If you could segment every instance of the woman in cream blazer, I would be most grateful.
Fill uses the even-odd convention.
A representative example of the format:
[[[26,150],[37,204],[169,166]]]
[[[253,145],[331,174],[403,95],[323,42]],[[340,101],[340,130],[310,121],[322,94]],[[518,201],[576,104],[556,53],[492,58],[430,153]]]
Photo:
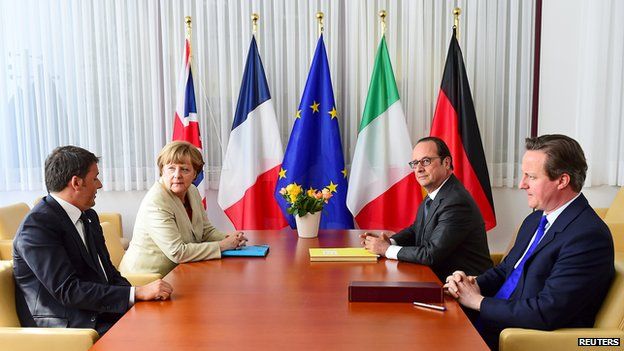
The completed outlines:
[[[120,264],[120,271],[126,273],[159,273],[164,276],[180,263],[221,258],[221,251],[245,245],[246,239],[242,233],[222,233],[212,226],[208,219],[198,189],[191,183],[204,165],[200,152],[192,144],[177,141],[166,145],[160,153],[158,159],[161,177],[151,188],[142,201],[138,212],[130,245]]]

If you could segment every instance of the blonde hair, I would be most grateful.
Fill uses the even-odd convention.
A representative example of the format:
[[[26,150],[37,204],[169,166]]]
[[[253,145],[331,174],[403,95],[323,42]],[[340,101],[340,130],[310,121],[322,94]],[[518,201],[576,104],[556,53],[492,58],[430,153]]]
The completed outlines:
[[[162,175],[163,168],[166,164],[175,163],[179,164],[190,161],[197,175],[201,172],[205,163],[204,162],[200,151],[193,145],[185,141],[174,141],[167,144],[159,153],[157,160],[157,164],[159,168],[161,177]]]

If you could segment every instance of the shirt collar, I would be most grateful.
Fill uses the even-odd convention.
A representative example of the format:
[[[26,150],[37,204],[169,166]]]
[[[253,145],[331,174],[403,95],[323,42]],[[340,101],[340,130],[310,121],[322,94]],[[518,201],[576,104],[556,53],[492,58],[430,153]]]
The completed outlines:
[[[549,226],[553,224],[560,214],[575,200],[579,197],[581,193],[579,192],[576,196],[555,210],[550,213],[546,215],[549,225]]]
[[[80,217],[82,213],[80,209],[68,202],[59,197],[54,194],[50,193],[50,196],[54,198],[64,210],[67,214],[74,225],[76,224]]]
[[[434,200],[435,197],[435,195],[436,197],[440,190],[443,186],[450,178],[451,176],[449,175],[439,187],[430,193],[429,192],[428,197],[432,200]]]

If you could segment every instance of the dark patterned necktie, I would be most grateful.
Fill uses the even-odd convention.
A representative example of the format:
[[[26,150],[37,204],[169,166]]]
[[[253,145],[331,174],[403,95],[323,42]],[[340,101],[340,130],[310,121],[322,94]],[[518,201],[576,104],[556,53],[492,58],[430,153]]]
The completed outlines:
[[[100,276],[106,280],[106,277],[102,269],[95,244],[89,229],[90,219],[83,212],[80,217],[82,221],[83,225],[83,230],[85,241],[88,251],[93,263],[95,266],[97,271]]]

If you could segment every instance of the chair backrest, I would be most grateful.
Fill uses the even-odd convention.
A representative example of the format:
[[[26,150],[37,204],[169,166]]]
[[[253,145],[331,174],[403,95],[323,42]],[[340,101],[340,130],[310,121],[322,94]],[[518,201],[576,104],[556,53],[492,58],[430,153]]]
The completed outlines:
[[[13,240],[0,240],[0,260],[13,260],[12,253]]]
[[[617,193],[612,203],[609,207],[605,215],[604,220],[606,222],[624,222],[624,187],[621,187]]]
[[[608,293],[596,317],[594,328],[617,328],[624,331],[624,298],[622,297],[624,293],[624,255],[620,254],[616,254],[615,263],[616,274]]]
[[[15,304],[15,285],[13,275],[13,269],[12,262],[8,261],[0,261],[0,327],[20,327],[20,323],[17,314]]]
[[[30,207],[25,203],[19,203],[11,205],[4,207],[0,207],[0,239],[9,240],[13,239],[21,223],[24,218],[28,213],[30,211]]]
[[[47,196],[45,195],[41,196],[36,197],[32,204],[32,206],[33,208]]]
[[[115,227],[111,223],[107,222],[101,222],[101,224],[106,244],[107,249],[111,258],[111,261],[116,268],[118,268],[121,261],[125,252],[122,246],[119,235],[117,233]]]
[[[98,214],[100,222],[108,222],[112,225],[114,230],[118,233],[118,237],[123,237],[122,222],[121,214],[117,213],[107,212],[98,213]]]
[[[613,239],[615,252],[624,252],[624,222],[606,222],[611,232]]]

